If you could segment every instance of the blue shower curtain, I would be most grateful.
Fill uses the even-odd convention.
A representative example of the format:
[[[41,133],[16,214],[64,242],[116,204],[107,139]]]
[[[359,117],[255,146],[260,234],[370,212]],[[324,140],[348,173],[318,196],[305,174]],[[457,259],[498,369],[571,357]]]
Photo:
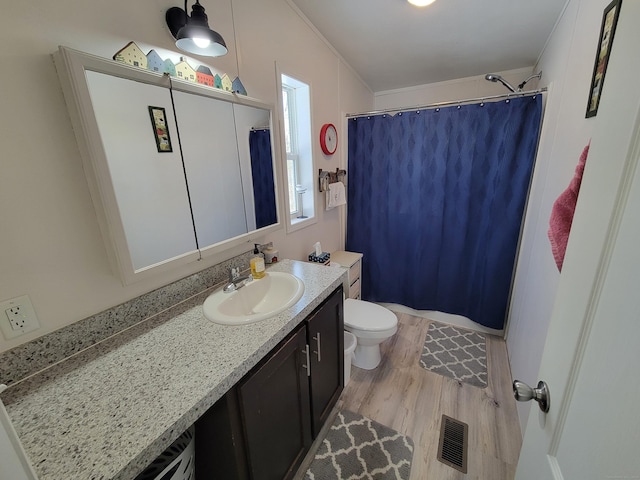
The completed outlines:
[[[253,190],[255,203],[255,216],[257,229],[277,223],[277,219],[275,195],[271,143],[269,130],[254,130],[250,131],[249,141],[252,173]]]
[[[465,316],[487,327],[502,329],[504,325],[517,246],[537,145],[542,105],[541,94],[494,102],[349,119],[349,169],[347,250],[364,253],[362,280],[362,297],[366,300],[395,303],[422,310],[436,310]]]

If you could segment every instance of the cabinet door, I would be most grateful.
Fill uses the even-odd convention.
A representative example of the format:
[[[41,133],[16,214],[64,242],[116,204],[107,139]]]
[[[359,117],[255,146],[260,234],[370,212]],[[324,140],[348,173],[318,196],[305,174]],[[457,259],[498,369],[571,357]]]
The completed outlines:
[[[187,178],[197,240],[200,249],[249,232],[246,216],[242,182],[233,112],[233,104],[216,99],[208,98],[182,92],[174,92],[174,100],[177,120],[179,124],[185,172]]]
[[[306,366],[306,329],[303,327],[278,348],[260,367],[245,380],[239,388],[241,410],[244,426],[249,469],[253,480],[279,480],[292,477],[302,461],[311,443],[311,433],[309,399],[309,386]]]
[[[343,291],[341,287],[334,292],[308,320],[308,341],[310,346],[311,366],[311,381],[310,385],[313,433],[315,438],[326,421],[343,388],[344,380],[344,338],[343,307]]]
[[[121,225],[127,245],[119,245],[120,262],[131,262],[132,275],[147,268],[193,252],[197,250],[176,125],[172,110],[171,97],[168,89],[93,71],[86,71],[86,79],[108,169],[104,174],[109,177],[110,182],[104,179],[102,194],[114,199],[118,207],[111,209],[112,215],[119,215],[120,222],[112,220],[112,228]],[[149,112],[149,106],[165,109],[165,121],[173,151],[158,152]]]

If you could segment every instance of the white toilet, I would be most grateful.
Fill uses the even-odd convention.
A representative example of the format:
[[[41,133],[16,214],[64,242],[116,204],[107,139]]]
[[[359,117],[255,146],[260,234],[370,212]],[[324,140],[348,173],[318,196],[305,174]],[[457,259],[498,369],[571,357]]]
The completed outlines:
[[[397,330],[397,317],[393,312],[379,305],[369,302],[347,298],[344,302],[344,328],[357,337],[357,343],[353,364],[357,367],[368,370],[376,368],[381,361],[380,344],[395,334]]]

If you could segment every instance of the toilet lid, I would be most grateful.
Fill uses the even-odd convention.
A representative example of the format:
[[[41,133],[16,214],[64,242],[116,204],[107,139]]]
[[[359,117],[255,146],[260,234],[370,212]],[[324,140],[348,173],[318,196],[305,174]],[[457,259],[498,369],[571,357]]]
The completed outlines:
[[[389,310],[379,305],[369,302],[347,298],[344,303],[344,323],[348,326],[357,329],[372,331],[380,331],[390,329],[397,325],[397,317]]]

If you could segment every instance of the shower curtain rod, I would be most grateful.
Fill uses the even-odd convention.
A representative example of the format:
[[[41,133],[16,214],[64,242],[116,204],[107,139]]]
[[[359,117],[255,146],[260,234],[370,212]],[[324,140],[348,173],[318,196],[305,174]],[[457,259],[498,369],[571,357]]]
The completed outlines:
[[[416,110],[421,110],[453,105],[458,105],[481,102],[497,100],[505,98],[514,98],[547,92],[547,88],[545,87],[540,89],[523,92],[513,92],[505,94],[491,96],[479,97],[468,99],[442,102],[410,107],[403,107],[379,110],[360,113],[354,113],[346,114],[346,118],[349,118],[382,114],[396,112],[404,112]]]

